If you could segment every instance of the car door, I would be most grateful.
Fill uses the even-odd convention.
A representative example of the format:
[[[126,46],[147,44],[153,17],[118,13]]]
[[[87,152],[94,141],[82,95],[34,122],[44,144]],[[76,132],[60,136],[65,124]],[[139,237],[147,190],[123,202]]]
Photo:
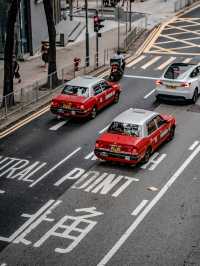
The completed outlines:
[[[199,88],[200,84],[200,77],[199,68],[197,67],[194,69],[193,70],[190,75],[190,77],[192,80],[192,86],[195,91],[196,86],[197,87]]]
[[[101,109],[104,105],[105,99],[105,92],[103,91],[101,86],[100,83],[96,83],[98,84],[94,85],[93,90],[93,92],[95,99],[97,107],[97,109]]]
[[[169,132],[169,125],[167,121],[163,119],[160,115],[157,115],[154,119],[154,120],[159,132],[158,141],[158,145],[159,145],[164,142],[168,138]]]
[[[159,145],[160,132],[159,129],[156,124],[154,118],[152,118],[152,119],[148,121],[146,127],[147,125],[147,130],[148,138],[150,142],[151,146],[151,147],[154,151]]]
[[[102,89],[105,94],[104,97],[105,97],[104,106],[109,104],[113,101],[115,93],[114,88],[107,83],[106,81],[102,81],[101,84]]]

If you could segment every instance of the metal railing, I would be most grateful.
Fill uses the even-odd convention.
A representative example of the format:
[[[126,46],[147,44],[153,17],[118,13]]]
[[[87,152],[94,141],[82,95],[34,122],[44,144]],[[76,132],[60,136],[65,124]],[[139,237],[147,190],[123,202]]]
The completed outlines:
[[[82,61],[77,72],[76,72],[73,64],[69,65],[57,70],[58,84],[53,89],[53,80],[55,73],[51,74],[44,78],[36,81],[29,85],[16,90],[12,93],[0,98],[0,121],[6,119],[12,115],[17,113],[17,112],[25,110],[25,108],[40,101],[42,99],[52,96],[56,92],[60,91],[62,86],[65,82],[74,78],[81,75],[86,75],[97,69],[96,66],[96,60],[97,56],[95,53],[94,58],[90,58],[90,66],[86,68],[86,63]],[[109,58],[113,55],[115,48],[110,49],[106,49],[98,55],[100,57],[98,61],[100,67],[109,65]],[[14,99],[14,105],[10,104]]]

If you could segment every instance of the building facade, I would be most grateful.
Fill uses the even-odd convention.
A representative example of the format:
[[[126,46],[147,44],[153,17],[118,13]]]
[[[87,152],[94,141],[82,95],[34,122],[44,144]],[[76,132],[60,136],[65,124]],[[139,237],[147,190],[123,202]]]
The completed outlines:
[[[24,58],[25,55],[32,55],[39,49],[41,45],[41,41],[48,39],[48,33],[46,19],[42,0],[21,0],[20,10],[17,21],[16,26],[16,46],[15,50],[19,58]],[[0,0],[0,55],[2,59],[4,50],[6,33],[6,26],[8,5],[5,0]],[[61,18],[60,0],[52,0],[53,4],[54,20],[56,24],[60,22]]]

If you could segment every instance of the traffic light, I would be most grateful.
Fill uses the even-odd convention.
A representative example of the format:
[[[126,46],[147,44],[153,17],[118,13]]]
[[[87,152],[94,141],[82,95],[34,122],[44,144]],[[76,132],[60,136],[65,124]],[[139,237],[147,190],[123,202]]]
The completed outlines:
[[[94,32],[98,32],[99,30],[99,16],[95,15],[97,16],[94,16]]]
[[[105,20],[100,18],[99,19],[99,30],[105,26],[101,24],[101,23]]]
[[[105,26],[101,24],[104,20],[105,19],[102,19],[97,15],[93,17],[94,21],[94,32],[97,32],[103,27]]]

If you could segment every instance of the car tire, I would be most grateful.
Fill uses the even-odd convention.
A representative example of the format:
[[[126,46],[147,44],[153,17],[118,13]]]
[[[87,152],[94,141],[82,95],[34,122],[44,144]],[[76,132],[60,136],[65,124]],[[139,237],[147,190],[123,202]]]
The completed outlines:
[[[120,96],[119,92],[116,92],[114,96],[114,100],[113,101],[114,103],[118,103],[119,101],[119,94]]]
[[[195,104],[198,98],[198,89],[196,88],[193,95],[192,99],[192,103]]]
[[[152,151],[151,147],[148,147],[143,158],[142,158],[141,162],[144,164],[148,162],[151,155]]]
[[[169,131],[169,134],[168,141],[170,141],[174,138],[175,132],[175,126],[172,126]]]
[[[92,108],[91,115],[91,119],[95,119],[95,118],[97,114],[97,108],[95,106]]]

